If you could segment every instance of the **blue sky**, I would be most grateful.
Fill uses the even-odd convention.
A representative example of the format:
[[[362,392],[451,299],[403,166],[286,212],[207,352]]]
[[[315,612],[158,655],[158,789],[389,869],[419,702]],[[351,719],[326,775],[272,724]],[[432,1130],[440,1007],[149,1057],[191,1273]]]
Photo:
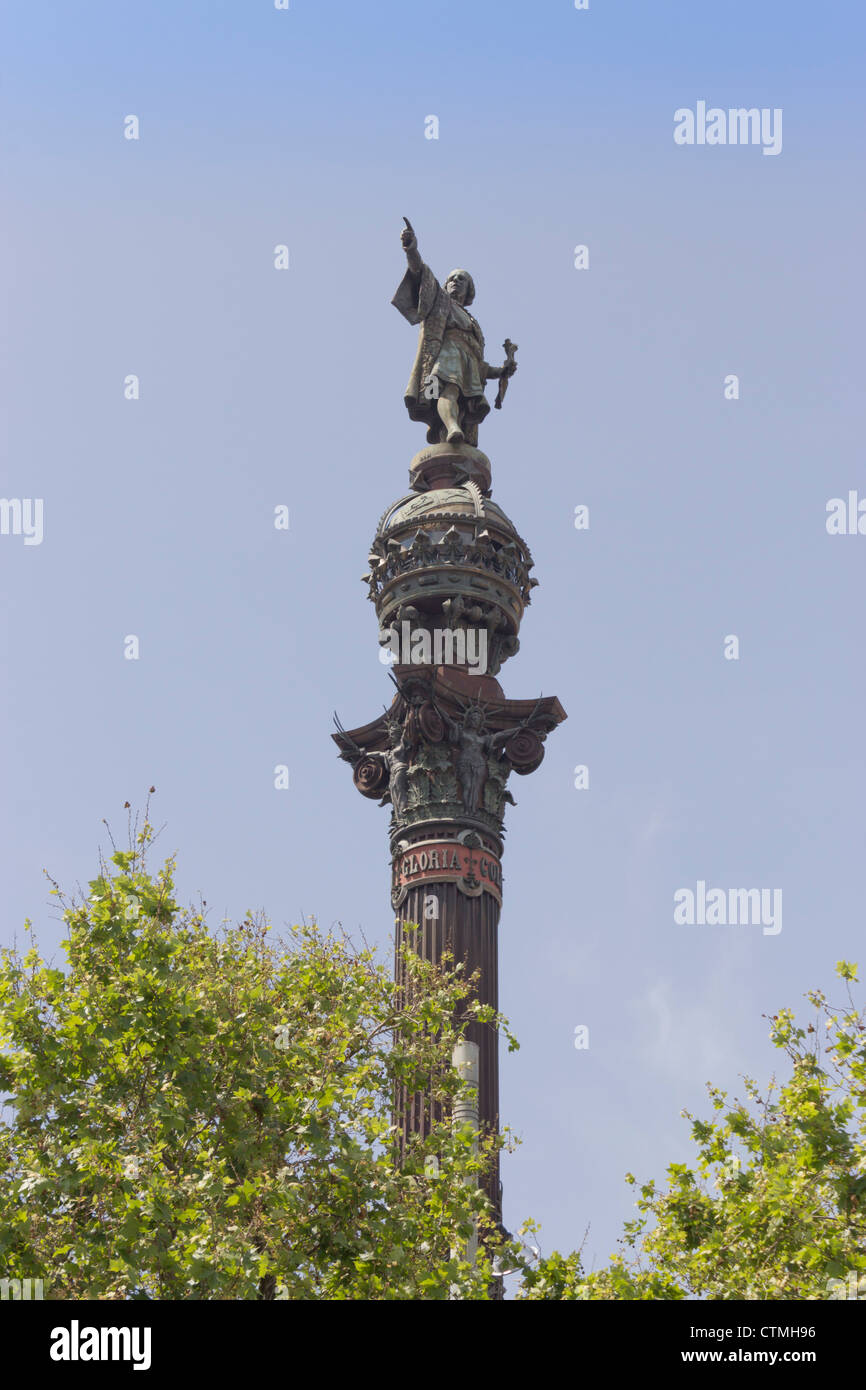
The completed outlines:
[[[328,736],[333,708],[348,728],[374,718],[390,695],[361,574],[378,517],[406,488],[406,467],[424,439],[401,403],[415,336],[389,303],[404,268],[398,234],[408,214],[434,272],[469,267],[488,344],[517,340],[519,373],[479,441],[494,463],[494,495],[532,547],[540,583],[501,683],[515,699],[555,692],[569,713],[537,774],[519,781],[509,813],[499,995],[523,1046],[502,1059],[502,1117],[525,1141],[503,1165],[506,1222],[537,1217],[545,1250],[584,1244],[587,1263],[604,1261],[632,1209],[625,1171],[647,1179],[690,1152],[682,1107],[701,1113],[708,1079],[737,1092],[741,1072],[764,1080],[778,1063],[762,1016],[831,981],[834,961],[860,953],[863,873],[863,537],[826,534],[826,501],[866,487],[862,458],[862,176],[858,106],[864,13],[854,4],[590,3],[357,4],[153,3],[12,4],[2,20],[5,217],[4,497],[44,498],[43,544],[2,535],[5,938],[29,915],[49,948],[59,937],[42,868],[69,887],[92,876],[106,818],[123,834],[125,800],[139,806],[152,782],[165,852],[178,850],[181,893],[208,899],[214,921],[263,906],[276,924],[311,915],[390,943],[386,816],[356,794]],[[783,889],[783,931],[674,925],[673,893],[702,879],[712,886]],[[697,104],[783,109],[783,151],[674,145],[674,111]],[[275,244],[290,246],[290,271],[273,270]],[[273,789],[275,764],[289,765],[290,791]],[[288,534],[271,525],[278,503],[291,508]],[[590,506],[590,530],[574,531],[575,505]],[[574,270],[574,245],[590,246],[590,269]],[[126,374],[140,376],[140,400],[123,399]],[[590,767],[589,791],[573,788],[575,764]],[[127,114],[140,117],[140,140],[122,138]],[[740,376],[740,399],[723,399],[727,374]],[[740,660],[724,660],[726,635],[740,637]],[[141,659],[124,660],[124,636],[135,633]],[[576,1025],[590,1028],[589,1050],[573,1048]],[[423,138],[427,115],[439,116],[439,140]]]

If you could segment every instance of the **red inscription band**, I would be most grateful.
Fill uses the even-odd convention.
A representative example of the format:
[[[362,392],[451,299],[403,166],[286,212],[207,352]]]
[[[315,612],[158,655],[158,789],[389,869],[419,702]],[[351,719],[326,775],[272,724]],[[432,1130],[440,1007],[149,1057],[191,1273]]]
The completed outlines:
[[[454,882],[465,895],[473,897],[487,891],[501,904],[501,889],[502,875],[501,864],[496,856],[484,848],[470,848],[458,841],[431,841],[418,844],[395,857],[393,865],[393,890],[395,897],[404,898],[406,890],[421,883]]]

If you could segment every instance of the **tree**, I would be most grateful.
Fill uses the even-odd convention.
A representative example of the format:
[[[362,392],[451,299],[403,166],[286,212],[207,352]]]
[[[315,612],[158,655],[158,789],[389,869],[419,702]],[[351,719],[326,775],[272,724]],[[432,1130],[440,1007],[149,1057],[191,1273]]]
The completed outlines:
[[[806,995],[816,1014],[806,1027],[798,1026],[790,1008],[771,1016],[771,1039],[790,1062],[790,1076],[783,1085],[772,1081],[764,1093],[749,1077],[744,1079],[747,1100],[728,1103],[726,1092],[708,1087],[716,1120],[697,1120],[686,1112],[698,1150],[696,1165],[670,1164],[666,1190],[658,1190],[652,1180],[639,1188],[639,1217],[625,1226],[624,1250],[599,1272],[584,1273],[579,1254],[554,1254],[526,1273],[521,1297],[532,1300],[625,1299],[801,1300],[858,1297],[866,1297],[866,1013],[856,1009],[849,985],[858,978],[855,965],[839,961],[836,973],[846,982],[848,1004],[833,1011],[820,990]]]
[[[471,1134],[444,1121],[400,1160],[395,1148],[390,1099],[400,1082],[427,1093],[446,1113],[459,1083],[450,1061],[452,1045],[469,1017],[496,1024],[494,1016],[473,1003],[461,966],[432,967],[406,948],[411,985],[404,998],[371,952],[312,925],[296,927],[287,943],[274,938],[267,923],[253,917],[213,934],[200,911],[180,908],[174,898],[172,859],[153,877],[145,860],[154,835],[147,824],[101,867],[85,901],[61,900],[68,931],[66,969],[52,968],[33,945],[23,955],[11,948],[0,957],[0,1093],[8,1095],[0,1132],[0,1267],[8,1278],[42,1277],[46,1297],[62,1299],[350,1299],[490,1297],[492,1257],[504,1246],[477,1182],[497,1140],[486,1139],[474,1154]],[[459,1256],[475,1221],[487,1242],[475,1266]]]
[[[771,1018],[771,1038],[788,1060],[789,1077],[762,1090],[747,1077],[745,1102],[710,1086],[714,1120],[690,1119],[698,1153],[694,1165],[671,1164],[664,1190],[651,1181],[639,1187],[638,1217],[626,1225],[622,1250],[600,1271],[585,1272],[578,1252],[535,1260],[496,1230],[479,1180],[500,1140],[453,1128],[447,1117],[460,1082],[451,1064],[452,1046],[470,1018],[507,1030],[503,1020],[472,1000],[472,983],[452,960],[437,968],[405,947],[408,986],[400,990],[372,952],[313,924],[293,928],[290,941],[279,940],[260,917],[212,933],[201,910],[183,909],[175,902],[171,859],[153,876],[146,865],[153,834],[147,823],[100,870],[84,901],[61,900],[68,931],[65,970],[44,962],[36,946],[0,952],[0,1192],[0,1268],[9,1279],[41,1278],[48,1298],[62,1299],[489,1299],[496,1260],[523,1276],[518,1298],[529,1300],[823,1299],[866,1295],[866,1011],[858,1012],[850,991],[857,967],[841,961],[836,970],[849,987],[846,1006],[833,1010],[819,990],[808,996],[816,1017],[803,1028],[787,1008]],[[401,1156],[392,1123],[392,1098],[400,1085],[421,1093],[446,1117]],[[461,1257],[474,1223],[483,1237],[477,1264]]]

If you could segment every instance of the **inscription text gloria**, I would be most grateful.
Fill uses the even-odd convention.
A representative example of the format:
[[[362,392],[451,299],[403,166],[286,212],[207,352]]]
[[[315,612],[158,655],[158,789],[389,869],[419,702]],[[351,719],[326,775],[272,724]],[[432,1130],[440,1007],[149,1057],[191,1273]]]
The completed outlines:
[[[394,858],[393,897],[396,906],[404,899],[409,889],[420,883],[453,882],[467,896],[476,897],[486,890],[501,904],[502,868],[497,856],[482,847],[469,847],[458,840],[420,842]]]

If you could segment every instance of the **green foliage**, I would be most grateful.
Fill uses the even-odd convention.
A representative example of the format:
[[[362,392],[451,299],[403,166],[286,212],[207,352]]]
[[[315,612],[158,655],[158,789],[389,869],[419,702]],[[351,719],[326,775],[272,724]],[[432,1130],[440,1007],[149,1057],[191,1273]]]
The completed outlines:
[[[851,997],[857,966],[838,962],[848,1002],[833,1011],[820,991],[808,995],[816,1017],[804,1028],[786,1008],[771,1019],[771,1040],[787,1057],[789,1077],[763,1092],[747,1077],[744,1102],[710,1086],[713,1120],[691,1120],[695,1164],[670,1164],[663,1189],[651,1181],[638,1187],[637,1218],[626,1225],[622,1250],[601,1271],[585,1272],[578,1252],[533,1260],[494,1228],[480,1182],[501,1139],[482,1139],[446,1119],[460,1080],[451,1064],[452,1046],[471,1018],[506,1031],[504,1020],[471,1001],[471,983],[451,960],[438,969],[404,948],[407,983],[401,992],[373,953],[312,925],[294,928],[287,943],[254,918],[213,933],[200,913],[175,902],[171,860],[153,877],[145,860],[153,836],[147,824],[128,850],[115,852],[80,902],[64,902],[66,969],[45,963],[35,946],[0,953],[0,1267],[5,1278],[42,1277],[47,1297],[58,1299],[489,1299],[495,1257],[522,1275],[521,1300],[824,1299],[866,1268],[866,1019]],[[393,1098],[399,1087],[422,1095],[442,1120],[400,1157],[392,1122]],[[462,1257],[474,1225],[483,1239],[476,1264]]]
[[[388,971],[368,952],[313,926],[295,927],[290,942],[277,941],[259,919],[211,933],[200,913],[177,906],[170,861],[153,877],[144,858],[153,835],[146,825],[129,851],[116,852],[91,884],[85,902],[62,902],[68,930],[66,970],[49,967],[35,949],[3,951],[0,968],[0,1091],[8,1096],[0,1131],[0,1267],[5,1277],[42,1277],[48,1298],[147,1299],[433,1299],[490,1297],[491,1260],[499,1245],[478,1180],[498,1139],[473,1150],[472,1136],[442,1121],[398,1163],[390,1108],[396,1085],[405,1085],[447,1108],[459,1081],[449,1061],[454,1040],[476,1010],[460,967],[435,968],[405,951],[411,984],[401,999]],[[474,1267],[459,1255],[475,1221],[488,1244]]]
[[[670,1164],[665,1191],[649,1182],[639,1188],[638,1218],[625,1226],[624,1253],[613,1258],[607,1268],[586,1275],[577,1252],[565,1258],[556,1252],[527,1273],[521,1297],[534,1300],[623,1299],[812,1300],[830,1298],[834,1280],[845,1280],[850,1271],[866,1271],[866,1014],[856,1009],[849,986],[857,980],[857,966],[839,961],[836,973],[848,983],[848,1003],[833,1011],[820,991],[807,996],[816,1016],[805,1028],[797,1025],[793,1012],[785,1008],[771,1018],[771,1040],[788,1057],[790,1077],[782,1086],[773,1081],[764,1094],[750,1078],[744,1078],[747,1100],[729,1103],[725,1092],[709,1087],[715,1120],[702,1122],[687,1114],[698,1149],[696,1165]]]

